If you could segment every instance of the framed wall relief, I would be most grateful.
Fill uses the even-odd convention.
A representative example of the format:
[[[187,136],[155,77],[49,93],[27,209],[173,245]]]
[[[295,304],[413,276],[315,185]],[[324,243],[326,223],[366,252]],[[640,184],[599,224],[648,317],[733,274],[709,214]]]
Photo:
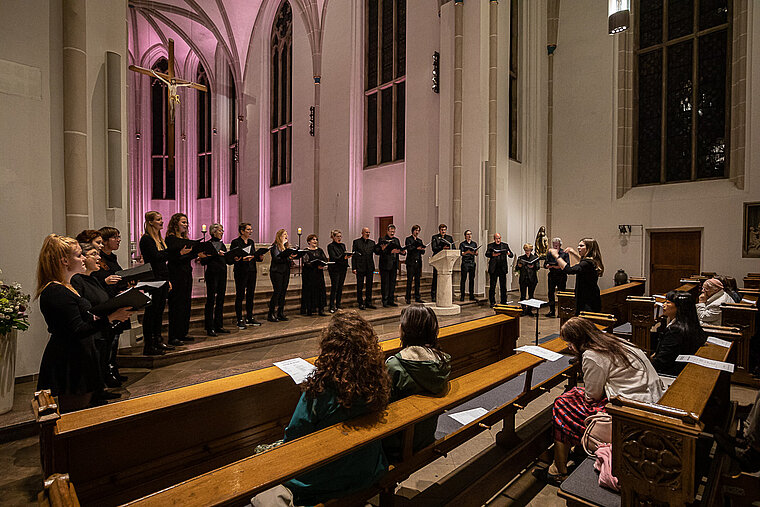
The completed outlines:
[[[743,239],[742,254],[742,258],[760,258],[760,202],[744,203]]]

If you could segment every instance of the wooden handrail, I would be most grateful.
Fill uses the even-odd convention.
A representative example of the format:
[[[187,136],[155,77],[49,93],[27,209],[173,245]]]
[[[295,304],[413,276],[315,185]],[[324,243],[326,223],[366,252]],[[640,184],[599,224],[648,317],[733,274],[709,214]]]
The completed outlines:
[[[131,506],[172,505],[192,506],[223,505],[247,499],[252,495],[296,476],[315,469],[350,453],[362,446],[389,436],[432,416],[453,408],[514,378],[545,361],[528,353],[519,353],[450,381],[447,395],[440,397],[414,395],[391,404],[383,414],[371,414],[315,432],[261,454],[249,457],[126,504]],[[566,352],[567,346],[563,340],[556,338],[542,346],[556,352]]]

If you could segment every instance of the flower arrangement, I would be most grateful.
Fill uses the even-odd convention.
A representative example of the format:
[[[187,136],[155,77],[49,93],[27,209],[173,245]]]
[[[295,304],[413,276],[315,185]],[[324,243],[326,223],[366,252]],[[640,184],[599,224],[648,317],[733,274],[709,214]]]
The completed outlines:
[[[9,285],[0,280],[0,335],[6,334],[15,329],[23,331],[29,329],[29,318],[27,313],[29,307],[30,295],[22,292],[22,286],[18,283],[14,283]],[[0,269],[0,277],[3,272]]]

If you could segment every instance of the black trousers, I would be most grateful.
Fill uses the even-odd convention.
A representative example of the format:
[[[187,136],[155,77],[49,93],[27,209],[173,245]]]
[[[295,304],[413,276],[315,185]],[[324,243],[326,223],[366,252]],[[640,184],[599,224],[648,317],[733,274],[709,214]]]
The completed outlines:
[[[161,335],[163,316],[169,291],[168,283],[161,287],[150,291],[151,299],[151,304],[145,308],[143,320],[143,333],[145,344],[155,345],[161,341]]]
[[[437,285],[437,269],[433,267],[433,276],[431,290],[431,297],[432,301],[436,301]]]
[[[372,288],[374,271],[362,272],[356,271],[357,295],[357,303],[360,305],[367,305],[372,303]],[[364,297],[362,296],[364,291]]]
[[[257,271],[247,271],[234,272],[234,278],[236,291],[235,304],[236,320],[243,320],[243,301],[245,298],[246,318],[253,319],[253,308],[254,294],[256,285]]]
[[[269,271],[270,278],[273,288],[273,294],[270,300],[269,307],[270,313],[274,313],[276,307],[280,312],[284,311],[285,299],[290,276],[288,271],[284,273]]]
[[[532,283],[528,283],[526,284],[520,283],[520,300],[526,300],[526,292],[527,294],[527,299],[532,299],[534,296],[534,292],[537,282]],[[523,311],[527,312],[531,311],[531,307],[523,306]]]
[[[226,271],[220,272],[209,272],[207,271],[205,275],[206,289],[207,298],[206,299],[204,315],[205,319],[205,328],[208,330],[223,328],[223,311],[226,288],[227,276]]]
[[[170,281],[173,287],[168,296],[169,318],[169,339],[181,340],[187,336],[189,328],[192,286],[192,272],[187,273],[183,272],[173,277],[170,274]]]
[[[381,283],[381,287],[382,303],[387,305],[395,301],[395,294],[397,275],[397,270],[388,270],[380,269]]]
[[[421,299],[420,291],[421,265],[407,264],[406,300],[411,302],[412,286],[414,286],[414,298],[416,302]]]
[[[566,290],[567,274],[566,274],[559,270],[554,269],[550,269],[547,277],[548,289],[548,297],[550,308],[550,312],[555,313],[555,297],[556,291],[562,291]]]
[[[337,271],[328,271],[331,283],[330,296],[330,309],[340,307],[342,298],[342,294],[346,276],[346,269],[344,268]]]
[[[469,284],[468,286],[470,299],[474,297],[474,282],[476,266],[474,265],[467,265],[461,267],[460,282],[460,297],[464,297],[465,293],[465,282],[469,277]]]
[[[507,300],[507,292],[506,283],[507,273],[490,273],[489,301],[491,305],[495,304],[495,293],[497,281],[498,281],[500,289],[500,304],[506,304]]]

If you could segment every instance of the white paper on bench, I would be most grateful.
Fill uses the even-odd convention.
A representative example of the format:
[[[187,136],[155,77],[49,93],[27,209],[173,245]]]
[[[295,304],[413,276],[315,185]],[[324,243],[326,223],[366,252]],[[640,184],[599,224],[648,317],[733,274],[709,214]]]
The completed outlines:
[[[166,284],[166,281],[156,281],[148,282],[142,281],[144,282],[138,282],[135,287],[139,289],[140,288],[146,287],[155,288],[159,288]]]
[[[743,298],[742,300],[741,298],[741,303],[751,304],[755,304],[757,302]]]
[[[476,408],[457,413],[451,414],[446,414],[464,426],[488,413],[487,409],[480,407]]]
[[[563,355],[549,350],[539,346],[531,345],[527,345],[516,348],[515,351],[522,352],[526,352],[533,355],[538,357],[552,362],[561,359]]]
[[[536,299],[526,299],[528,300],[519,301],[518,304],[536,308],[540,308],[542,306],[546,304],[548,304],[548,302]]]
[[[706,341],[713,344],[726,348],[730,348],[732,344],[730,341],[723,340],[716,337],[712,336],[708,337]]]
[[[734,365],[730,363],[712,360],[692,355],[679,355],[676,359],[677,362],[685,362],[694,364],[708,368],[726,371],[730,373],[734,373]]]
[[[314,365],[301,358],[294,358],[287,360],[273,363],[273,365],[277,367],[290,376],[294,380],[296,384],[300,384],[305,381],[308,376],[317,368]]]

